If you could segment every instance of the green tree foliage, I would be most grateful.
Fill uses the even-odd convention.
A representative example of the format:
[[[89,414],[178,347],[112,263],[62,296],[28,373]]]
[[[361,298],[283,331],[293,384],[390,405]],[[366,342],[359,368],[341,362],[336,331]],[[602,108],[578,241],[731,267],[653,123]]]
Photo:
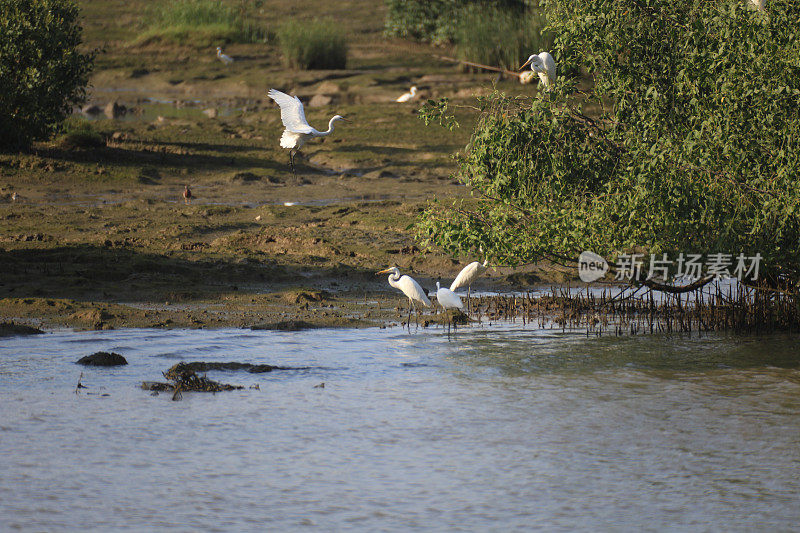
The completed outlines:
[[[438,43],[452,41],[456,34],[461,12],[468,8],[490,8],[500,10],[512,10],[520,13],[529,2],[524,0],[387,0],[388,12],[385,26],[387,35]]]
[[[560,69],[556,87],[531,100],[496,94],[486,100],[469,149],[461,158],[461,179],[473,190],[473,199],[451,205],[434,202],[423,215],[417,229],[422,240],[454,254],[476,254],[480,245],[498,264],[516,265],[544,260],[575,260],[581,250],[592,250],[611,259],[620,253],[669,254],[673,259],[679,253],[762,253],[762,271],[772,280],[800,275],[800,4],[792,0],[770,0],[764,14],[748,8],[745,1],[673,0],[548,0],[546,12],[556,39],[553,53]],[[591,73],[593,83],[589,89],[576,91],[579,71]],[[441,105],[429,107],[428,115],[446,113]]]
[[[0,149],[27,147],[33,140],[46,139],[72,111],[74,106],[83,102],[89,73],[92,67],[94,53],[84,53],[80,51],[82,29],[78,21],[79,10],[72,0],[1,0],[0,10]]]

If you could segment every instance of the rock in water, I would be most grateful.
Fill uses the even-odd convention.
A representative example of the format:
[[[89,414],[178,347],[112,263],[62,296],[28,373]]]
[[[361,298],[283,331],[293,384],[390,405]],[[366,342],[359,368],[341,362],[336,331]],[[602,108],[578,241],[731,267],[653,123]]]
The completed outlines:
[[[124,357],[116,353],[103,352],[101,351],[81,358],[75,363],[90,366],[114,366],[127,365],[128,363]]]
[[[108,103],[104,109],[104,113],[107,118],[115,119],[120,117],[124,115],[127,110],[124,105],[120,104],[116,101],[113,101]]]

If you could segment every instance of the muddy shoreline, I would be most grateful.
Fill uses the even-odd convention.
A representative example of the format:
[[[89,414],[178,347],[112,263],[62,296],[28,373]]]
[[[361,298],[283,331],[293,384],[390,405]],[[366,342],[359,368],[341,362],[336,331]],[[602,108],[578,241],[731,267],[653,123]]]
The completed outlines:
[[[497,89],[533,97],[537,88],[490,74],[465,72],[435,57],[453,50],[383,38],[382,17],[362,8],[372,4],[342,1],[323,8],[354,27],[346,71],[295,71],[284,68],[275,44],[233,44],[225,48],[237,61],[228,67],[217,60],[212,47],[163,43],[136,45],[137,21],[146,3],[134,0],[123,7],[102,2],[83,3],[87,47],[101,47],[86,104],[101,113],[83,114],[104,145],[79,147],[57,137],[24,153],[0,153],[0,319],[39,326],[87,329],[123,328],[316,327],[363,327],[389,324],[403,317],[406,301],[374,272],[395,265],[418,280],[430,292],[440,280],[446,285],[472,257],[451,258],[436,250],[421,250],[411,227],[429,201],[471,201],[468,189],[457,180],[454,156],[467,145],[474,121],[475,97]],[[321,127],[336,112],[352,120],[327,138],[307,143],[297,158],[297,180],[288,168],[288,153],[277,145],[282,131],[279,111],[265,93],[270,86],[301,96],[310,124]],[[527,290],[541,283],[561,283],[575,276],[543,265],[518,271],[492,270],[476,289],[498,291]],[[450,97],[462,127],[452,132],[420,121],[416,112],[425,98]],[[317,9],[299,13],[281,2],[267,2],[270,16],[313,17]],[[420,88],[419,99],[402,105],[393,101],[413,83]],[[195,200],[186,206],[181,195],[185,184],[190,186]]]

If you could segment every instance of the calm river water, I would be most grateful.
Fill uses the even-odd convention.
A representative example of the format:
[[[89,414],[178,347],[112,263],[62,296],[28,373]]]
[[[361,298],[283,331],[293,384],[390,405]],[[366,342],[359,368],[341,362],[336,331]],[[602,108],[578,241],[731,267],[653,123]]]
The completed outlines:
[[[399,329],[323,330],[295,333],[240,330],[57,332],[39,336],[0,339],[0,530],[299,530],[432,530],[797,531],[800,525],[800,340],[796,337],[674,336],[596,337],[507,326],[465,329],[449,339],[441,329],[404,333]],[[210,372],[210,379],[261,388],[215,394],[187,393],[179,403],[137,388],[142,380],[160,380],[162,371],[181,360],[256,362],[314,368],[257,375],[238,372]],[[123,353],[130,365],[113,369],[84,369],[73,362],[99,349]],[[81,370],[86,389],[73,393]]]

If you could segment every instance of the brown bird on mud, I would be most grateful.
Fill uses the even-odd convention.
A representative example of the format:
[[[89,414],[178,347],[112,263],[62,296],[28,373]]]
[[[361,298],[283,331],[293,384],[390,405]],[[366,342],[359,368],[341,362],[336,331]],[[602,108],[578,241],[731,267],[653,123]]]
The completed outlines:
[[[190,204],[193,197],[191,190],[190,190],[188,185],[185,185],[185,188],[183,192],[183,196],[185,204]]]

